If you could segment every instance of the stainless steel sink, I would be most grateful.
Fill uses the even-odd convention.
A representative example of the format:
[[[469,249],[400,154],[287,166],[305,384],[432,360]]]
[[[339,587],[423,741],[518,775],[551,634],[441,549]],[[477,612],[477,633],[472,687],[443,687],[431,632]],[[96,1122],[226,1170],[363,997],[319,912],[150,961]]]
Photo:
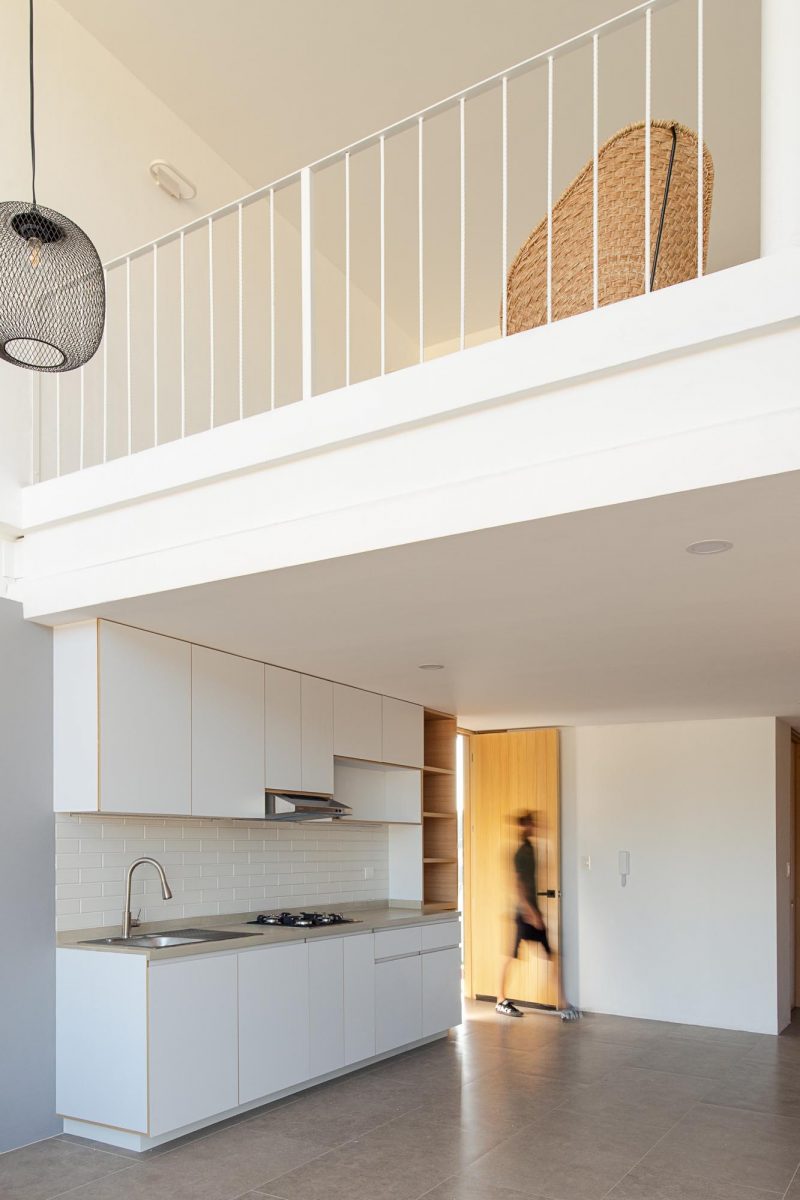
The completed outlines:
[[[199,943],[207,939],[191,937],[153,934],[143,934],[141,935],[134,935],[128,938],[115,937],[87,940],[84,944],[127,946],[141,948],[164,948]]]
[[[126,946],[138,948],[166,948],[192,944],[196,944],[230,940],[245,937],[252,937],[253,933],[188,928],[173,931],[168,934],[149,933],[136,934],[126,938],[120,936],[88,940],[82,944],[93,945],[105,945]]]

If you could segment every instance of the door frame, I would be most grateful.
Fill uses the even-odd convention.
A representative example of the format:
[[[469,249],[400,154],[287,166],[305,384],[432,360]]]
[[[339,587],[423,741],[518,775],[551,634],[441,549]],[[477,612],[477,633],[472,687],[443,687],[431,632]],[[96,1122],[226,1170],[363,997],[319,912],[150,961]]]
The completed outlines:
[[[473,983],[472,922],[472,843],[474,831],[473,816],[472,738],[491,733],[506,733],[510,734],[554,729],[558,735],[559,756],[558,787],[557,801],[560,827],[562,812],[561,760],[562,756],[561,726],[531,726],[475,731],[458,726],[457,733],[464,736],[463,789],[463,872],[462,883],[463,905],[462,921],[463,933],[463,991],[466,998],[475,999]],[[561,984],[563,988],[563,905],[560,895],[558,907],[558,968],[561,973]],[[559,871],[562,881],[563,893],[563,841],[559,830]]]

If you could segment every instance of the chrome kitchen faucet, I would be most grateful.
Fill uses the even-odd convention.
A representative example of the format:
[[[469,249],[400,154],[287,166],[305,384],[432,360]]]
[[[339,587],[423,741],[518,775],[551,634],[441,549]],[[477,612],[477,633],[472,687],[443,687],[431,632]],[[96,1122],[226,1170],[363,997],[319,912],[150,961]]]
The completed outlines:
[[[158,861],[150,857],[141,857],[134,861],[129,867],[126,874],[124,902],[122,921],[122,938],[127,939],[130,935],[131,927],[133,923],[130,910],[131,904],[131,889],[133,873],[138,866],[148,863],[154,866],[159,874],[163,899],[168,900],[172,898],[172,892],[167,881],[164,869]]]

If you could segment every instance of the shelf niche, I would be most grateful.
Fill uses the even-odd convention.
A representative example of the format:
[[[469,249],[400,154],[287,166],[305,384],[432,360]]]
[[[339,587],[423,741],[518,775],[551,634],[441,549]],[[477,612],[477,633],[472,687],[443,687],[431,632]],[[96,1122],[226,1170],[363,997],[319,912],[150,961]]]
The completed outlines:
[[[456,798],[456,767],[457,723],[454,716],[426,708],[424,715],[424,764],[422,780],[423,838],[423,888],[425,904],[438,906],[444,909],[456,909],[458,904],[458,836]]]

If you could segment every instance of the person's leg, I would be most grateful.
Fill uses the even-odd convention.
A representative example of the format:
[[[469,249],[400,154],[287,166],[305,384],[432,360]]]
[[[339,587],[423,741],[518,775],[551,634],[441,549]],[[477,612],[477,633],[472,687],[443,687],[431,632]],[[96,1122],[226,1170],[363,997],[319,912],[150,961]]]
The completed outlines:
[[[515,921],[515,931],[513,947],[510,955],[502,959],[496,1007],[496,1011],[502,1015],[516,1017],[522,1017],[522,1012],[507,999],[507,988],[509,975],[512,965],[519,953],[519,949],[523,934],[520,918],[518,914]]]

